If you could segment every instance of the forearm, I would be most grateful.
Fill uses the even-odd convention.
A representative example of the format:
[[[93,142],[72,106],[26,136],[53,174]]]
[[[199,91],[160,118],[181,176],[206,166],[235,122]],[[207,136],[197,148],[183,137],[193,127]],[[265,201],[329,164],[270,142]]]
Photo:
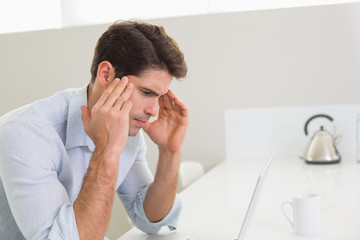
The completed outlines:
[[[119,160],[119,155],[112,152],[95,149],[87,172],[84,178],[82,187],[78,196],[78,197],[74,203],[74,211],[80,239],[103,239],[106,233],[110,221],[115,191]]]
[[[144,207],[145,213],[148,219],[153,222],[157,222],[163,219],[169,212],[173,204],[176,194],[177,190],[178,176],[179,165],[181,160],[181,152],[168,152],[160,150],[159,155],[159,159],[155,176],[154,181],[149,188],[146,197],[144,201]]]

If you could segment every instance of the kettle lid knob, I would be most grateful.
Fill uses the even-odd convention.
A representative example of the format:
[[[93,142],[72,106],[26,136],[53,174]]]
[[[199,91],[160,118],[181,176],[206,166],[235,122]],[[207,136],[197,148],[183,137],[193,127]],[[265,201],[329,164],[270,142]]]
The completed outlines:
[[[306,136],[308,135],[308,128],[307,130],[308,125],[310,122],[311,121],[316,118],[326,118],[331,121],[333,121],[333,118],[328,115],[324,114],[319,114],[315,115],[309,118],[306,122],[304,127],[304,131]],[[321,130],[323,130],[323,126],[321,126]]]

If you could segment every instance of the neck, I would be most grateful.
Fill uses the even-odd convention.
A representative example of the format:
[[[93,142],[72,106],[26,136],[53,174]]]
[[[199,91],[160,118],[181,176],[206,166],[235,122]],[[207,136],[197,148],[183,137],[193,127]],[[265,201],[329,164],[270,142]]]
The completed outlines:
[[[87,90],[87,103],[89,111],[91,112],[91,110],[96,103],[100,97],[101,94],[98,94],[96,90],[96,88],[93,83],[90,83]]]

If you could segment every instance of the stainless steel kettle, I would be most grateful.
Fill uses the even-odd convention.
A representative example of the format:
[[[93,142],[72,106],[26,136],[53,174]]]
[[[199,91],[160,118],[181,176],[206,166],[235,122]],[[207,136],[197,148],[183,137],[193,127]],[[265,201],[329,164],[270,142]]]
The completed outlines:
[[[335,145],[340,141],[341,137],[340,135],[334,137],[320,125],[320,129],[314,133],[314,136],[312,137],[304,158],[304,160],[308,163],[324,164],[329,163],[336,163],[340,161],[341,157]],[[311,121],[316,118],[325,118],[333,122],[333,118],[327,115],[323,114],[318,114],[309,118],[306,122],[304,127],[305,135],[308,136],[308,126]]]

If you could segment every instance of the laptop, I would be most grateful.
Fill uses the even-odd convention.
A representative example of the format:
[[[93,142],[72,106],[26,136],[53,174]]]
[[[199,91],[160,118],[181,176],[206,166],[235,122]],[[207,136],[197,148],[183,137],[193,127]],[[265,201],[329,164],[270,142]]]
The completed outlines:
[[[274,154],[271,155],[266,162],[261,171],[258,177],[257,182],[252,195],[250,202],[239,233],[237,237],[231,236],[216,235],[206,234],[207,235],[201,234],[189,234],[177,233],[166,235],[151,235],[146,238],[146,240],[201,240],[243,240],[251,218],[255,210],[255,208],[261,187],[270,164],[274,158]]]

